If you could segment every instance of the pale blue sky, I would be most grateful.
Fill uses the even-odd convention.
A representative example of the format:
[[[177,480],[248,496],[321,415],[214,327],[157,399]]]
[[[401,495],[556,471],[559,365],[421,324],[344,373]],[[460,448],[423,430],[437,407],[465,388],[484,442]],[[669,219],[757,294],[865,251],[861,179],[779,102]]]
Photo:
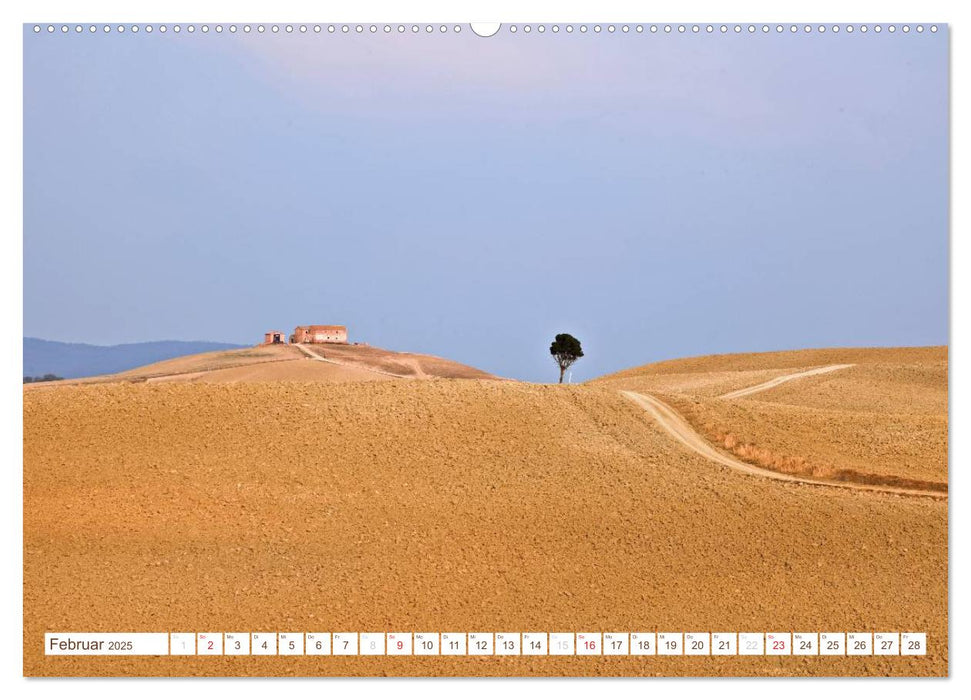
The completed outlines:
[[[574,380],[672,356],[826,346],[944,344],[948,338],[948,42],[946,29],[935,34],[605,35],[398,35],[34,34],[25,27],[25,140],[24,333],[41,338],[104,344],[163,339],[257,342],[265,330],[311,323],[346,323],[353,339],[391,348],[441,355],[510,377],[555,381],[548,345],[557,331],[574,333],[587,353],[574,369]]]

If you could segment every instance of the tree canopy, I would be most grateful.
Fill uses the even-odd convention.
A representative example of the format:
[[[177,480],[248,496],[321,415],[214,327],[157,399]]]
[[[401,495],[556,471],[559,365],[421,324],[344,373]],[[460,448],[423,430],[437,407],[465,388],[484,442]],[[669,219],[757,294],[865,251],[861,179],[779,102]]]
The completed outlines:
[[[566,333],[561,333],[556,335],[554,340],[550,347],[550,352],[560,369],[559,382],[562,383],[565,371],[577,360],[584,356],[580,341],[571,335]]]

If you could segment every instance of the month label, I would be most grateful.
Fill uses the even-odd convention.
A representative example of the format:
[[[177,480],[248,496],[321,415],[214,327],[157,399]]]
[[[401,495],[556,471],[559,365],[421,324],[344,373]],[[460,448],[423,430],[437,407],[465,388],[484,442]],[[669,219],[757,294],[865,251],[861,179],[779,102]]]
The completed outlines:
[[[55,633],[45,633],[44,644],[45,655],[51,656],[80,655],[101,655],[120,656],[143,655],[169,655],[170,634],[164,633]],[[194,635],[192,640],[186,640],[187,648],[190,641],[194,641]]]

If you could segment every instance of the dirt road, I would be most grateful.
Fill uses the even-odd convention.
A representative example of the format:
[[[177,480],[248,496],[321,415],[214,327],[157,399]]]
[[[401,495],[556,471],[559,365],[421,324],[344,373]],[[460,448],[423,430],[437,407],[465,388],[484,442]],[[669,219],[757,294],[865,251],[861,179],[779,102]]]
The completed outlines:
[[[411,379],[416,377],[394,373],[370,367],[364,367],[358,364],[338,361],[326,358],[318,354],[303,344],[296,344],[295,342],[294,347],[296,347],[308,357],[314,360],[331,364],[359,369],[396,378]],[[427,376],[421,373],[422,378]]]
[[[718,398],[733,399],[743,397],[770,389],[791,380],[830,372],[855,366],[851,364],[836,364],[812,369],[800,372],[780,376],[763,383],[724,394]]]
[[[658,423],[666,431],[691,450],[710,460],[734,470],[745,474],[783,481],[846,489],[946,499],[947,495],[941,492],[917,489],[846,482],[836,482],[812,479],[756,467],[717,450],[692,428],[688,422],[674,409],[655,397],[630,391],[621,391],[623,395],[645,409]],[[805,372],[787,377],[805,376]],[[845,366],[832,366],[837,369]]]

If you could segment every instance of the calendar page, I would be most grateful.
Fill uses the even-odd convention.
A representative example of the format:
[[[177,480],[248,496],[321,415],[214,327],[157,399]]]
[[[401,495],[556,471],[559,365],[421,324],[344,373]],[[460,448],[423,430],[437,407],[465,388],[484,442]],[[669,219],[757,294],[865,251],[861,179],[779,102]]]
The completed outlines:
[[[468,23],[464,22],[112,22],[98,19],[23,24],[23,672],[25,676],[947,677],[948,673],[949,27],[945,23],[595,22]]]

